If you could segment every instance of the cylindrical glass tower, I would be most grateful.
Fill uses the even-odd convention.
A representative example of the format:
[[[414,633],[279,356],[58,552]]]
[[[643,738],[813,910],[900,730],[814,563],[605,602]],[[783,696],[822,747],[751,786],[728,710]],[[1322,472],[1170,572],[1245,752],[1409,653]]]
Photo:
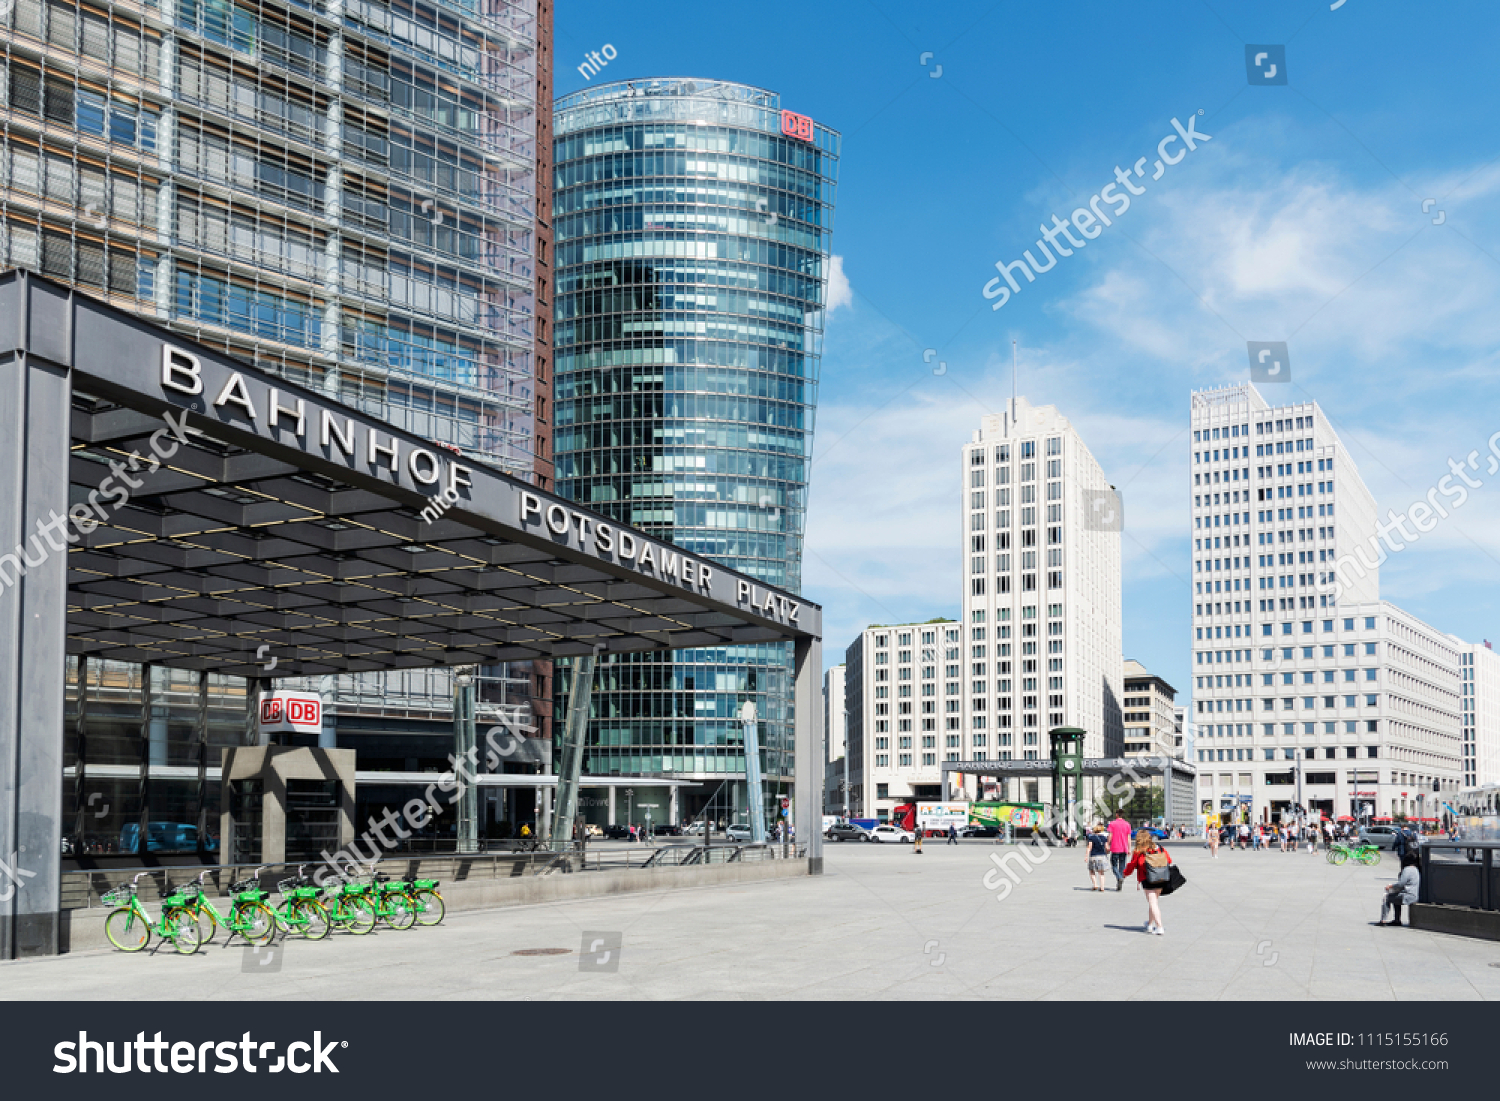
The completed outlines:
[[[557,487],[570,498],[774,585],[799,589],[803,528],[840,137],[802,115],[782,110],[778,94],[738,84],[674,78],[622,82],[591,88],[558,99],[555,113],[556,367],[555,444]],[[744,741],[737,715],[745,701],[757,704],[765,780],[771,794],[784,790],[792,774],[790,648],[744,645],[601,663],[585,773],[666,775],[713,782],[685,791],[677,813],[685,820],[711,801],[715,818],[744,818]]]

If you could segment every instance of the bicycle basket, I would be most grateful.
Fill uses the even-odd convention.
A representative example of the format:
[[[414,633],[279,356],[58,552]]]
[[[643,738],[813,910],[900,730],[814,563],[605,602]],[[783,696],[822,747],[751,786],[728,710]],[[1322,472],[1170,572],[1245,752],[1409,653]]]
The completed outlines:
[[[111,890],[100,896],[101,904],[107,906],[121,906],[128,905],[133,893],[131,885],[125,884]]]
[[[276,886],[277,892],[284,896],[290,897],[291,891],[299,885],[300,881],[297,877],[292,877],[277,882]]]
[[[253,878],[246,879],[231,883],[230,888],[231,893],[239,893],[244,892],[256,887],[256,880]]]
[[[413,889],[435,889],[440,883],[436,880],[416,879],[410,881]]]

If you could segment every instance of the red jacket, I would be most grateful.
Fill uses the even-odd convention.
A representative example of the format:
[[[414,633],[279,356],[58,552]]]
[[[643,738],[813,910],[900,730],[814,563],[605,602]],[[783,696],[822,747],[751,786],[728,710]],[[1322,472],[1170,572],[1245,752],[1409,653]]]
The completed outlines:
[[[1150,854],[1151,850],[1145,852],[1133,854],[1122,873],[1127,876],[1134,870],[1137,877],[1138,883],[1144,883],[1147,867],[1142,858]],[[1165,856],[1168,864],[1172,863],[1169,852],[1164,848],[1157,846],[1155,850]]]

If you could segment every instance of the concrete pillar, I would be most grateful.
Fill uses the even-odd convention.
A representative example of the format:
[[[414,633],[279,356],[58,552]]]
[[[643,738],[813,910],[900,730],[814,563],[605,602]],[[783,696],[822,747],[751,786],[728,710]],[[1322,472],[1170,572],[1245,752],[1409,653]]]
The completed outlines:
[[[578,786],[586,738],[597,657],[594,653],[575,657],[572,674],[572,682],[565,724],[561,766],[557,774],[557,795],[555,817],[551,822],[551,836],[564,846],[571,842],[578,806]]]
[[[616,799],[617,789],[614,785],[610,785],[607,789],[608,794],[607,825],[616,825]]]
[[[794,746],[796,772],[793,804],[797,841],[807,845],[810,874],[823,874],[823,838],[821,828],[821,810],[824,781],[824,747],[821,698],[821,639],[810,638],[797,641],[794,645]]]
[[[12,874],[0,873],[0,959],[55,954],[59,951],[59,924],[63,733],[66,668],[66,553],[55,550],[41,529],[68,508],[70,382],[66,372],[52,363],[67,363],[72,330],[66,309],[66,291],[29,283],[22,277],[0,287],[0,313],[26,319],[32,353],[0,362],[0,469],[5,470],[10,491],[0,498],[0,639],[0,762],[0,858]],[[6,350],[20,346],[26,334],[6,333]],[[21,306],[21,297],[29,291],[29,311]]]
[[[669,807],[667,823],[675,825],[679,822],[679,788],[675,785],[669,788]]]

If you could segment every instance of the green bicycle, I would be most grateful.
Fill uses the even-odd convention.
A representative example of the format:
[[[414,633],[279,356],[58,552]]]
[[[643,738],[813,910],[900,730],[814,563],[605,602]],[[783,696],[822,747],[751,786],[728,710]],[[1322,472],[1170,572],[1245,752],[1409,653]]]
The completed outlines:
[[[1379,864],[1381,859],[1380,851],[1378,846],[1367,844],[1352,846],[1337,844],[1328,852],[1327,860],[1336,866],[1341,866],[1352,858],[1358,863],[1367,866],[1375,866]]]
[[[336,886],[328,886],[321,901],[332,925],[356,935],[363,935],[372,931],[377,921],[374,905],[365,897],[367,889],[364,885],[351,882],[341,882]]]
[[[306,865],[301,865],[297,875],[278,882],[277,889],[282,898],[281,903],[273,912],[276,925],[286,934],[299,932],[308,940],[322,940],[331,930],[331,920],[328,912],[319,900],[321,892],[304,874]]]
[[[415,923],[426,926],[434,926],[440,923],[445,915],[445,904],[441,895],[436,889],[440,881],[408,878],[399,882],[415,914]]]
[[[186,899],[181,893],[175,893],[162,899],[162,915],[158,922],[153,923],[139,899],[137,882],[146,872],[136,874],[131,881],[101,896],[101,902],[115,908],[105,917],[106,936],[116,948],[126,952],[138,952],[147,947],[153,932],[162,939],[171,941],[180,954],[191,955],[197,952],[200,941],[198,925],[184,906]]]
[[[249,944],[255,945],[267,943],[274,936],[276,924],[270,910],[260,899],[258,891],[252,892],[258,885],[254,876],[231,886],[231,891],[239,892],[226,915],[220,914],[205,890],[203,883],[209,871],[202,871],[195,882],[182,888],[185,909],[193,915],[199,930],[201,944],[206,945],[212,942],[221,926],[228,930],[230,938],[238,934]]]
[[[394,929],[409,930],[417,921],[417,912],[406,892],[406,883],[394,882],[385,874],[372,871],[368,899],[373,903],[376,915]]]

